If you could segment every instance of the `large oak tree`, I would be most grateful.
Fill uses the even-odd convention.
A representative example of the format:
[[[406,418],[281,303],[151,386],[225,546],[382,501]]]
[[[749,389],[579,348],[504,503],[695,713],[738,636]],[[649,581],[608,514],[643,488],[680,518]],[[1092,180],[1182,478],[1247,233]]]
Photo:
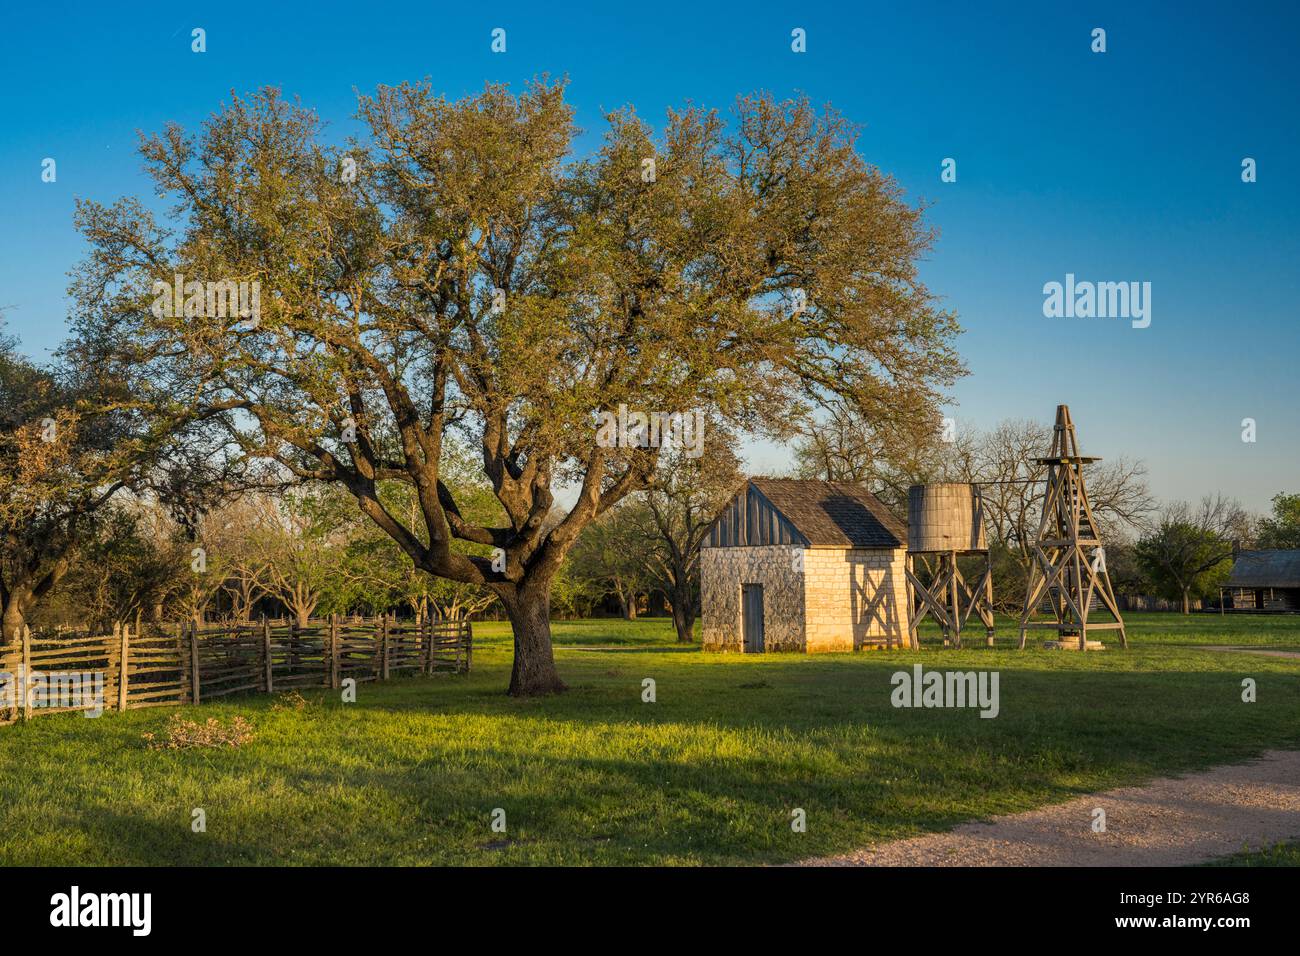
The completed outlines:
[[[513,624],[515,651],[510,693],[525,696],[562,690],[551,649],[547,594],[564,555],[587,524],[654,478],[655,447],[606,447],[596,440],[596,413],[616,409],[699,413],[751,431],[777,431],[799,407],[841,398],[874,422],[930,405],[962,369],[950,343],[958,327],[917,278],[917,264],[934,237],[894,181],[858,156],[853,126],[833,112],[756,95],[738,100],[730,126],[716,113],[691,107],[671,113],[658,136],[629,109],[608,114],[604,143],[586,158],[569,155],[576,131],[562,84],[541,80],[515,95],[499,85],[452,103],[421,83],[382,88],[359,102],[364,141],[328,146],[315,115],[268,90],[228,103],[194,135],[173,126],[142,141],[145,168],[174,207],[161,223],[138,200],[80,206],[79,223],[93,250],[85,269],[105,295],[84,308],[83,321],[131,352],[142,374],[139,386],[227,417],[248,455],[272,458],[301,479],[336,482],[423,572],[494,590]],[[155,281],[261,282],[261,319],[154,311]],[[470,439],[506,518],[489,526],[469,520],[439,473],[441,447],[453,429]],[[378,488],[392,480],[412,487],[418,524],[386,507]],[[502,560],[465,554],[451,545],[455,538],[500,549]]]

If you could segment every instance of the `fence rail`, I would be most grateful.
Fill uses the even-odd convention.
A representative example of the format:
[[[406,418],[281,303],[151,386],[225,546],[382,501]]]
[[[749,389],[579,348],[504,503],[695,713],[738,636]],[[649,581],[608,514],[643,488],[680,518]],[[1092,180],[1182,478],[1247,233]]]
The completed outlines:
[[[399,621],[387,615],[368,620],[333,616],[301,626],[294,620],[262,621],[219,626],[186,625],[173,633],[132,634],[129,626],[116,626],[110,635],[35,637],[26,627],[18,644],[0,650],[0,726],[48,713],[117,709],[196,703],[237,693],[272,692],[307,687],[339,688],[344,680],[366,681],[385,680],[397,674],[468,673],[472,655],[472,624],[467,621]]]

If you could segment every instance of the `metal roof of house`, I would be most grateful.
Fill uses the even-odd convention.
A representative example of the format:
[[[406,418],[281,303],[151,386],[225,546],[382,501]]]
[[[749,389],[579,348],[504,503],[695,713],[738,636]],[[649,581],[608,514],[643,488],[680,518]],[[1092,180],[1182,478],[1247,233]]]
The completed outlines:
[[[1241,552],[1234,563],[1227,586],[1249,588],[1261,587],[1288,588],[1300,587],[1300,549],[1294,550],[1262,550]]]
[[[752,478],[750,482],[798,531],[812,547],[896,548],[905,547],[907,538],[906,524],[900,520],[877,498],[863,487],[853,483],[795,479]]]

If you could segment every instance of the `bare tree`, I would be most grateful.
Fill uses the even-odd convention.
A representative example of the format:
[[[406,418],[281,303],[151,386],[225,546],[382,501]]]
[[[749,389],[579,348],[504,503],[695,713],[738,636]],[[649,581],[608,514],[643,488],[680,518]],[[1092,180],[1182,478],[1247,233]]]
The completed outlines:
[[[643,521],[642,535],[649,540],[653,571],[660,588],[668,595],[678,642],[692,642],[699,590],[699,552],[708,531],[719,512],[743,481],[732,436],[717,426],[707,452],[702,457],[689,457],[679,450],[672,453],[662,463],[653,485],[645,494],[647,522]]]
[[[1036,461],[1051,448],[1052,426],[1029,420],[1005,420],[986,432],[952,420],[943,428],[935,412],[920,411],[909,425],[872,425],[843,405],[802,421],[795,451],[799,476],[860,482],[900,514],[906,514],[908,485],[938,480],[978,483],[981,487],[987,534],[999,556],[997,577],[1004,593],[1021,587],[1032,561],[1029,545],[1037,531],[1047,469]],[[1092,509],[1104,536],[1120,536],[1138,527],[1153,504],[1143,462],[1121,458],[1090,465],[1085,476]],[[1014,562],[1015,572],[1006,571],[1003,561]]]
[[[919,408],[905,417],[869,422],[847,402],[833,401],[817,412],[798,419],[795,428],[797,436],[793,444],[796,477],[860,483],[893,509],[905,513],[908,487],[915,483],[933,480],[944,471],[948,458],[966,446],[967,439],[946,441],[944,423],[934,409]]]
[[[980,483],[987,532],[992,540],[1003,544],[1025,570],[1033,562],[1029,546],[1037,532],[1045,488],[1046,466],[1037,463],[1051,447],[1052,426],[1028,420],[1007,420],[985,433],[973,433],[964,452],[948,458],[944,476],[949,480]],[[1120,458],[1088,466],[1084,474],[1089,501],[1103,537],[1138,526],[1153,504],[1143,462]]]

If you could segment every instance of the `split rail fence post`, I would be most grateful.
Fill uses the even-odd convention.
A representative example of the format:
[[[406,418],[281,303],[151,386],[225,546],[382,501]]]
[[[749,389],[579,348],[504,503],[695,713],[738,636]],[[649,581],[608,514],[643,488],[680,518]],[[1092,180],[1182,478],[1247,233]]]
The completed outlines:
[[[465,638],[465,673],[469,673],[471,669],[472,653],[472,622],[467,620],[463,622],[463,631]]]
[[[118,699],[118,709],[123,712],[127,710],[128,704],[129,678],[129,658],[130,630],[128,624],[115,625],[115,632],[120,629],[120,640],[118,660],[119,664]]]
[[[189,637],[191,692],[192,703],[197,704],[201,703],[201,693],[200,670],[197,629],[196,622],[191,621],[189,625]]]
[[[264,613],[261,617],[262,625],[262,649],[264,664],[265,691],[269,694],[273,692],[272,655],[271,650],[271,630],[269,622]]]
[[[389,680],[389,668],[388,641],[389,637],[388,614],[386,612],[380,616],[380,640],[379,644],[380,664],[380,679]]]
[[[426,636],[424,619],[422,613],[417,606],[415,613],[415,620],[417,640],[417,644],[419,651],[419,664],[418,669],[421,674],[427,673],[428,651],[428,645]]]
[[[340,675],[339,633],[336,613],[331,613],[329,617],[328,631],[330,650],[330,665],[329,680],[331,689],[338,689],[341,683]]]
[[[22,692],[23,720],[31,719],[31,692],[30,688],[31,640],[30,629],[25,623],[21,633],[21,652]]]
[[[180,672],[181,694],[179,704],[185,704],[184,691],[188,681],[186,670],[186,654],[185,627],[183,623],[178,622],[176,626],[175,641],[175,648],[177,652],[177,659]]]

